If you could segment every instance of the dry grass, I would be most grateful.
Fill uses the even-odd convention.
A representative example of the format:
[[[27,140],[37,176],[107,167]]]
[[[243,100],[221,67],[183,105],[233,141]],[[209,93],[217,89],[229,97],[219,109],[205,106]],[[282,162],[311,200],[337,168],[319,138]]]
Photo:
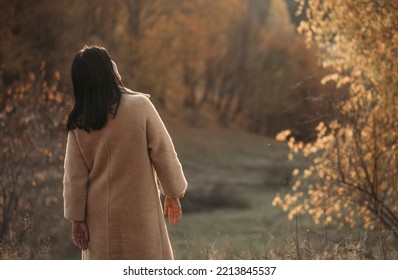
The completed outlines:
[[[385,254],[383,250],[380,240],[370,240],[367,233],[359,234],[357,236],[349,235],[341,237],[341,239],[328,240],[326,234],[323,239],[311,241],[311,235],[308,231],[305,233],[300,233],[298,240],[296,233],[292,231],[284,240],[277,240],[267,239],[271,235],[267,232],[259,233],[259,238],[254,242],[248,238],[243,238],[238,246],[228,238],[227,242],[222,242],[223,236],[219,234],[211,243],[204,243],[196,241],[189,236],[185,236],[184,242],[178,242],[179,246],[175,244],[174,248],[177,248],[177,258],[182,259],[229,260],[243,259],[254,260],[264,259],[285,260],[379,260],[387,259],[388,260],[394,260],[398,259],[397,240],[391,235],[385,242]],[[242,243],[246,243],[242,250]],[[221,241],[223,246],[218,246]],[[279,246],[273,246],[276,242]]]

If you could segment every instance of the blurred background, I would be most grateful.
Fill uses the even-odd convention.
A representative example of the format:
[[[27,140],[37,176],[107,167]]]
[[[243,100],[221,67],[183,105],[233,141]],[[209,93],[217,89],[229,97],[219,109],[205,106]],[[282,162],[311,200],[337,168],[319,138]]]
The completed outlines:
[[[315,129],[320,122],[328,123],[340,115],[337,104],[351,93],[349,86],[320,82],[326,75],[334,73],[333,66],[320,60],[322,45],[306,44],[307,37],[296,32],[301,22],[310,15],[296,11],[311,8],[306,1],[279,0],[56,0],[0,0],[0,8],[0,119],[1,123],[0,202],[0,259],[78,259],[81,255],[70,240],[70,224],[64,220],[62,192],[63,161],[66,139],[65,120],[73,102],[70,75],[71,62],[76,52],[85,45],[100,45],[105,47],[119,67],[123,82],[130,89],[150,94],[172,137],[189,183],[189,189],[183,201],[183,221],[175,228],[168,228],[177,259],[344,258],[396,258],[394,227],[386,227],[380,238],[380,228],[316,223],[309,215],[297,215],[291,220],[274,199],[277,193],[289,193],[298,169],[306,169],[312,162],[300,155],[289,161],[289,146],[274,139],[280,131],[289,129],[291,138],[301,145],[314,142],[320,134]]]

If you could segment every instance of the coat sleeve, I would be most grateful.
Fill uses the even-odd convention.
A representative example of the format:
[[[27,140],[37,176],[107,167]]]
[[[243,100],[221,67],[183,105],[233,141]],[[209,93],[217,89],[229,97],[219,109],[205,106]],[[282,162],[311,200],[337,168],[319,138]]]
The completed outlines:
[[[146,100],[144,106],[147,116],[146,123],[146,129],[149,155],[155,169],[161,185],[161,190],[165,196],[174,198],[183,197],[187,187],[187,183],[179,160],[171,138],[165,126],[153,104],[151,102],[147,97],[142,97]]]
[[[89,172],[81,153],[74,131],[69,131],[68,136],[64,166],[63,190],[64,202],[64,216],[67,220],[74,221],[84,221],[85,219],[86,200],[87,196],[88,178]]]

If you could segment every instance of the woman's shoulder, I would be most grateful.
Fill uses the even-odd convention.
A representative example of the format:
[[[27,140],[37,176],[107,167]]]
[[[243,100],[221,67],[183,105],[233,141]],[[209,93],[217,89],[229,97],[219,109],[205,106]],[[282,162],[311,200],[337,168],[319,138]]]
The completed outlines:
[[[143,109],[146,111],[147,106],[151,106],[152,108],[152,104],[150,100],[149,101],[150,96],[149,94],[133,91],[129,89],[126,88],[122,91],[123,93],[122,97],[125,101],[127,106],[135,106],[135,109],[139,109],[137,110]]]
[[[148,94],[135,91],[130,90],[132,89],[125,88],[120,89],[122,90],[123,96],[124,96],[129,99],[139,99],[143,97],[145,97],[147,99],[151,98],[150,97],[150,95]]]

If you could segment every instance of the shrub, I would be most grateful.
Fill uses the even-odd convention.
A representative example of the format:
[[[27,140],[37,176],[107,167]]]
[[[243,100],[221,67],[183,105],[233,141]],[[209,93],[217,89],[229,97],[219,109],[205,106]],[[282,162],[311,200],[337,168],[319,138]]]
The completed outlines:
[[[287,130],[277,136],[278,140],[288,140],[288,144],[293,154],[301,153],[311,161],[311,166],[303,171],[295,170],[296,179],[292,187],[292,192],[284,196],[276,195],[273,205],[279,205],[293,217],[295,213],[309,213],[316,223],[347,225],[352,227],[360,221],[365,228],[379,228],[382,234],[385,227],[398,239],[398,124],[397,103],[398,74],[397,51],[398,37],[395,31],[398,27],[398,4],[393,1],[385,2],[371,1],[361,2],[350,0],[336,2],[331,0],[323,1],[310,0],[306,9],[307,21],[302,22],[300,29],[307,37],[308,43],[315,43],[319,46],[321,60],[324,66],[331,66],[336,71],[322,80],[323,84],[331,82],[337,87],[348,86],[350,95],[331,105],[336,118],[328,124],[320,123],[317,128],[317,139],[312,143],[305,144],[295,140]],[[302,7],[306,1],[301,1]]]
[[[64,145],[63,141],[64,111],[63,95],[57,87],[61,77],[57,71],[51,81],[45,81],[45,65],[43,61],[40,73],[30,72],[25,79],[6,85],[0,84],[0,123],[1,129],[0,188],[0,242],[2,246],[1,253],[13,258],[39,258],[44,254],[38,254],[37,250],[42,247],[42,242],[46,243],[51,233],[47,223],[58,224],[54,221],[60,218],[61,213],[53,211],[55,207],[61,203],[62,188],[59,184],[61,180]],[[36,247],[29,251],[22,248],[30,245]],[[12,248],[16,249],[14,253],[10,253]]]

